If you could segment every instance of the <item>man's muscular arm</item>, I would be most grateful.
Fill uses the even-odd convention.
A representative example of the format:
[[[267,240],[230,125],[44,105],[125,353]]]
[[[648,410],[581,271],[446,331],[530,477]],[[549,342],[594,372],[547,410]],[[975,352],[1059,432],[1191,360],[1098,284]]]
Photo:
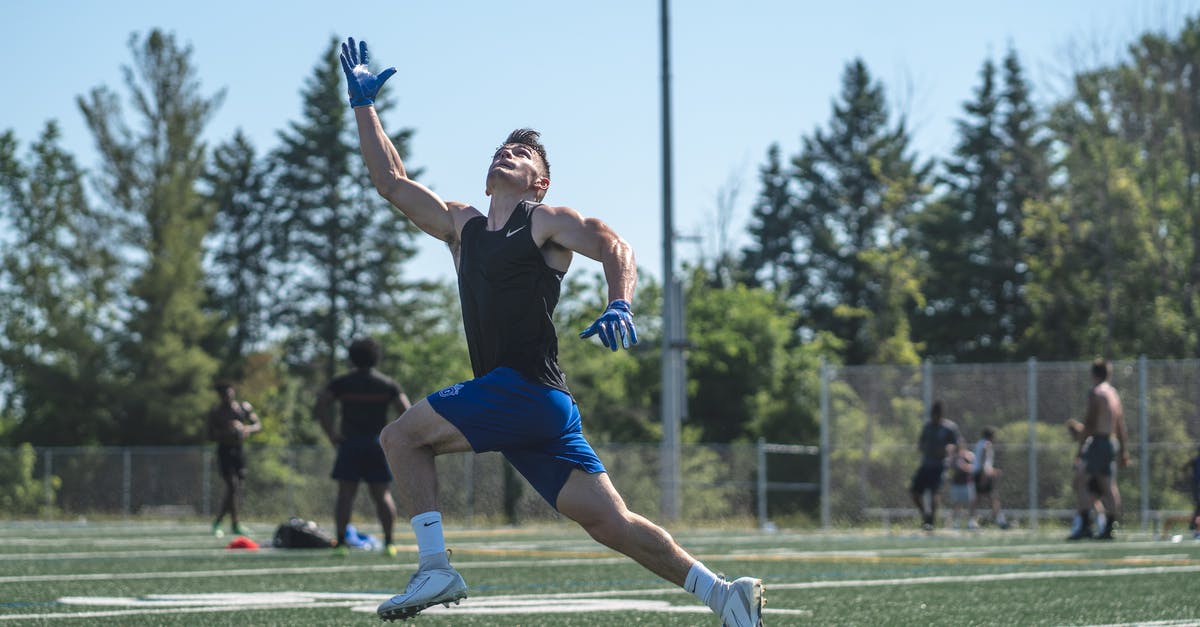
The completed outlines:
[[[592,218],[586,218],[570,207],[544,207],[535,224],[535,241],[552,243],[600,262],[603,267],[608,289],[608,301],[620,300],[631,301],[636,287],[637,273],[632,247],[603,221]]]
[[[550,244],[550,255],[555,247],[582,254],[602,263],[608,287],[608,306],[594,323],[579,334],[582,340],[597,334],[603,345],[615,351],[620,347],[628,348],[638,342],[630,304],[636,284],[636,269],[632,247],[603,222],[595,219],[587,219],[569,207],[543,207],[534,225],[534,238],[544,249]]]
[[[369,71],[367,46],[365,42],[356,43],[351,37],[342,47],[340,59],[347,81],[350,103],[354,110],[360,141],[360,147],[372,181],[378,193],[382,196],[422,230],[451,245],[458,235],[450,209],[439,196],[424,186],[408,178],[400,154],[384,130],[373,105],[374,100],[385,81],[396,72],[394,68],[389,68],[377,75]]]

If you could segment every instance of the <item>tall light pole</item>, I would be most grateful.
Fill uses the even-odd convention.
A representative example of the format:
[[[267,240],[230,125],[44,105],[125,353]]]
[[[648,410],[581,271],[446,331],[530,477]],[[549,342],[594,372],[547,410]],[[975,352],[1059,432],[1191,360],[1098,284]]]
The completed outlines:
[[[683,310],[681,292],[674,274],[674,240],[672,182],[671,115],[668,0],[661,0],[660,4],[662,153],[662,195],[663,319],[661,389],[662,438],[660,460],[660,481],[662,492],[661,515],[668,520],[678,519],[680,512],[680,434],[682,418],[686,410],[686,400],[683,352],[686,342],[682,321]]]

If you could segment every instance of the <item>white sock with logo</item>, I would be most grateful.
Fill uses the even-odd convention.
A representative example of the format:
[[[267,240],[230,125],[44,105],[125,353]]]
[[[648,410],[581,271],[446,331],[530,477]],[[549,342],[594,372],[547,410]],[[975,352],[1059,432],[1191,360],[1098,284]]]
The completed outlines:
[[[684,589],[695,596],[699,600],[709,606],[715,612],[720,612],[718,600],[722,599],[722,595],[713,593],[726,583],[701,563],[698,561],[693,564],[686,577],[684,585]]]
[[[419,567],[423,569],[428,566],[439,567],[448,567],[441,514],[435,510],[414,516],[410,521],[417,541],[419,560]]]

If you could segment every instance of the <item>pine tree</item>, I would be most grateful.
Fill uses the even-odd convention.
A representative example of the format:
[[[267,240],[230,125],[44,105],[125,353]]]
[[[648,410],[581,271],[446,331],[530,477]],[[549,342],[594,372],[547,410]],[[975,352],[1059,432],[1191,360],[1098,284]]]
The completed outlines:
[[[785,290],[789,270],[795,263],[793,222],[795,210],[795,198],[790,186],[791,175],[784,167],[779,144],[772,144],[768,150],[767,163],[760,170],[761,192],[751,211],[751,221],[748,228],[751,244],[742,251],[741,273],[750,286],[764,285],[775,290]]]
[[[178,45],[174,36],[155,29],[143,38],[134,33],[129,42],[135,65],[122,68],[136,118],[135,130],[125,124],[117,96],[104,86],[77,100],[99,148],[103,163],[98,182],[101,194],[125,220],[124,244],[138,264],[130,289],[129,315],[121,348],[126,363],[121,370],[128,388],[121,401],[120,444],[159,444],[198,441],[203,435],[203,419],[211,398],[210,384],[217,363],[200,345],[212,323],[201,309],[205,298],[202,269],[203,241],[211,222],[211,212],[196,188],[206,160],[202,132],[224,95],[203,96],[191,60],[191,48]]]
[[[289,359],[295,364],[318,364],[319,371],[327,380],[335,374],[341,349],[356,335],[377,331],[407,307],[402,266],[415,252],[412,241],[416,229],[375,192],[359,154],[338,56],[338,42],[333,40],[302,89],[302,119],[280,134],[282,145],[273,155],[279,169],[275,192],[281,203],[281,223],[286,233],[282,251],[286,255],[289,279],[282,287],[285,305],[279,318],[292,329],[288,344]],[[403,157],[407,157],[407,142],[412,131],[405,130],[391,137]],[[381,115],[388,109],[386,99],[375,101]]]
[[[50,121],[23,164],[17,155],[17,143],[11,132],[0,135],[0,221],[11,227],[4,237],[20,244],[2,247],[0,255],[0,367],[9,375],[8,401],[15,407],[11,441],[48,445],[98,444],[111,440],[116,427],[113,341],[119,316],[115,303],[119,267],[111,235],[113,228],[110,218],[90,205],[83,188],[83,172],[59,144],[60,136],[57,124]]]
[[[216,148],[205,180],[209,187],[208,195],[215,208],[215,219],[209,239],[208,281],[209,285],[209,309],[221,322],[214,330],[219,331],[212,351],[222,362],[221,371],[227,376],[240,378],[244,359],[250,351],[263,346],[267,334],[272,303],[272,286],[278,278],[272,264],[280,231],[275,223],[277,216],[268,185],[268,165],[258,158],[247,137],[239,130],[230,141]]]
[[[925,195],[931,165],[919,164],[909,149],[910,138],[903,119],[892,125],[882,86],[873,81],[863,61],[855,59],[843,73],[841,99],[835,103],[828,130],[818,130],[804,139],[801,153],[791,161],[798,195],[793,223],[796,254],[789,267],[789,294],[801,311],[801,323],[812,333],[826,332],[844,342],[843,357],[848,364],[864,364],[877,354],[881,328],[872,326],[871,316],[886,306],[890,296],[884,291],[885,281],[878,281],[876,261],[863,255],[872,251],[889,251],[903,245],[910,216]],[[892,287],[908,283],[892,281]],[[890,337],[900,326],[886,332]]]
[[[1023,287],[1025,282],[1021,234],[1024,205],[1031,198],[1045,195],[1044,153],[1036,142],[1036,125],[1018,60],[1012,53],[1006,58],[1003,89],[998,83],[996,66],[989,59],[983,64],[974,100],[964,105],[965,118],[958,122],[959,141],[952,158],[945,162],[944,195],[919,218],[918,236],[930,272],[925,291],[930,303],[919,318],[919,337],[928,343],[928,354],[936,359],[975,362],[1001,361],[1015,356],[1029,318]]]

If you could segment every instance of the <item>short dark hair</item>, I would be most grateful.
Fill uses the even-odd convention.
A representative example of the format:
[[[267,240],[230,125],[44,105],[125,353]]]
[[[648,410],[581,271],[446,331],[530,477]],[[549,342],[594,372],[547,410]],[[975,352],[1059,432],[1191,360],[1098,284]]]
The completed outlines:
[[[381,358],[382,350],[378,342],[371,338],[358,338],[353,341],[348,348],[349,358],[352,364],[359,368],[370,368],[376,366],[379,362]]]
[[[995,431],[994,427],[989,426],[982,429],[982,438],[990,440],[994,437]]]
[[[1108,379],[1111,373],[1111,363],[1102,358],[1096,358],[1093,362],[1091,368],[1092,375],[1102,381],[1104,381]]]
[[[550,166],[544,145],[540,141],[540,133],[535,130],[527,128],[522,128],[514,130],[510,133],[501,148],[506,145],[513,144],[519,144],[527,146],[534,150],[538,155],[542,162],[546,178],[550,178]]]
[[[226,379],[218,379],[213,382],[212,388],[214,391],[219,393],[224,391],[225,389],[229,389],[234,387],[233,381]]]
[[[943,405],[941,399],[933,402],[930,412],[930,417],[933,419],[938,419],[942,418],[943,414]]]

